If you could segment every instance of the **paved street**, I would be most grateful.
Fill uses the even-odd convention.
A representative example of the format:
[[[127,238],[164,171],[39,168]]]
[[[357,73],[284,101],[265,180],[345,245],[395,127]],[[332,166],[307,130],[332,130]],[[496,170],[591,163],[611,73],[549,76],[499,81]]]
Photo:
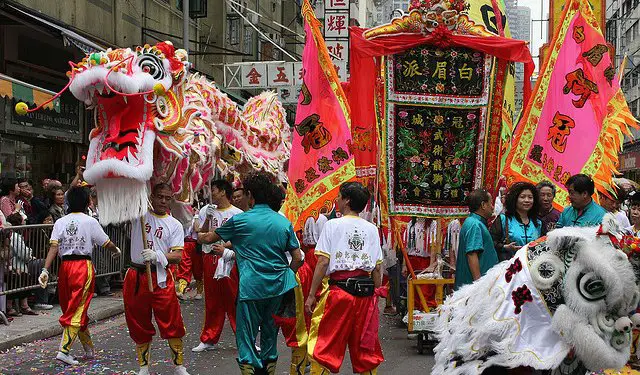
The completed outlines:
[[[94,360],[81,362],[81,366],[65,367],[53,359],[59,345],[59,336],[13,348],[0,353],[0,374],[134,374],[137,366],[133,344],[128,335],[124,315],[119,315],[90,326],[99,356]],[[234,336],[227,323],[219,347],[215,350],[198,354],[191,353],[190,349],[199,343],[199,330],[201,326],[204,301],[189,301],[182,304],[182,310],[187,330],[185,341],[185,361],[190,374],[239,374],[235,361],[236,353]],[[415,342],[407,340],[406,328],[399,328],[396,318],[382,317],[380,333],[384,354],[386,359],[380,369],[379,374],[392,374],[429,373],[433,362],[433,356],[417,354]],[[168,349],[164,341],[156,340],[151,348],[152,371],[156,374],[172,374]],[[280,356],[277,374],[287,374],[290,352],[282,339],[279,344]],[[351,366],[347,355],[340,374],[351,374]],[[77,341],[72,351],[72,355],[80,355],[83,350]]]

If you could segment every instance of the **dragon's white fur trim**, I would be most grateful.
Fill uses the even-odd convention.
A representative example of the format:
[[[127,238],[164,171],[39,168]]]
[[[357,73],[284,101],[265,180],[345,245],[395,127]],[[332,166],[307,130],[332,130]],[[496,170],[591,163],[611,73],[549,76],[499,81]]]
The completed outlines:
[[[96,185],[100,210],[100,221],[102,225],[125,222],[143,216],[148,209],[148,197],[147,182],[133,179],[119,179],[101,179]]]

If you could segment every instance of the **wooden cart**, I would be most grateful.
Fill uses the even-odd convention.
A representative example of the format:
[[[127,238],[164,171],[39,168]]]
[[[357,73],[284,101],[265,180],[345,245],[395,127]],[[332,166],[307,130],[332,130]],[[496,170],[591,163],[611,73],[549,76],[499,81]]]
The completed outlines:
[[[454,279],[450,278],[442,279],[413,279],[409,278],[407,290],[408,292],[407,300],[408,322],[408,333],[417,333],[417,343],[418,351],[421,355],[424,351],[425,344],[427,337],[428,331],[415,331],[414,328],[413,313],[416,302],[415,296],[416,294],[416,287],[422,285],[435,285],[436,289],[435,298],[438,306],[442,304],[444,299],[444,287],[447,285],[454,285]]]

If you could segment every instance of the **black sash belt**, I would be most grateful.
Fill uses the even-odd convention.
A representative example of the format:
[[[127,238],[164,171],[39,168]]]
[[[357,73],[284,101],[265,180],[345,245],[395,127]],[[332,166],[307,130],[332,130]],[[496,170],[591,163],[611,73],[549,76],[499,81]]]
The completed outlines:
[[[66,255],[62,256],[62,260],[64,261],[83,260],[91,260],[91,256],[89,255],[82,255],[73,254],[69,255]]]
[[[131,269],[135,270],[137,274],[136,279],[135,291],[134,294],[137,295],[139,290],[140,282],[140,278],[141,276],[146,274],[146,265],[142,264],[131,263],[130,266]],[[151,272],[154,273],[157,271],[156,265],[152,263],[151,268]]]

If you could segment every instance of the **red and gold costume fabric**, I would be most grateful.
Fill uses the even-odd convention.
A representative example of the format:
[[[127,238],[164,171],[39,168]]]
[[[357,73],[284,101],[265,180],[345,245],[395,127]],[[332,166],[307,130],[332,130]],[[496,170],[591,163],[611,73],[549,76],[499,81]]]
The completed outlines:
[[[203,271],[206,276],[203,280],[204,285],[205,305],[205,317],[200,339],[201,343],[215,344],[219,341],[223,328],[226,316],[234,333],[236,332],[236,299],[238,294],[239,278],[237,266],[234,266],[229,277],[225,277],[218,279],[214,278],[218,262],[218,257],[212,253],[203,254]]]
[[[313,314],[311,327],[309,335],[308,352],[311,357],[323,367],[334,373],[338,373],[344,358],[347,346],[348,346],[354,373],[364,373],[378,367],[384,360],[377,332],[377,319],[375,323],[376,327],[371,327],[373,321],[366,319],[377,302],[377,296],[365,297],[356,297],[350,294],[336,286],[330,286],[323,294]],[[365,343],[363,338],[367,336],[371,337],[370,342]],[[372,328],[376,331],[374,335],[370,335]]]
[[[79,327],[84,331],[87,327],[89,322],[87,314],[90,303],[94,293],[95,279],[94,269],[91,261],[86,259],[78,260],[65,260],[61,263],[58,274],[58,285],[59,301],[63,315],[59,319],[60,324],[64,327]]]
[[[178,299],[175,293],[173,277],[169,270],[165,288],[160,288],[157,284],[157,277],[155,272],[152,273],[153,293],[147,287],[147,276],[144,270],[130,268],[126,273],[123,290],[123,295],[126,321],[130,336],[137,345],[150,342],[156,331],[152,322],[152,314],[156,322],[162,339],[181,338],[185,335],[185,329]]]

